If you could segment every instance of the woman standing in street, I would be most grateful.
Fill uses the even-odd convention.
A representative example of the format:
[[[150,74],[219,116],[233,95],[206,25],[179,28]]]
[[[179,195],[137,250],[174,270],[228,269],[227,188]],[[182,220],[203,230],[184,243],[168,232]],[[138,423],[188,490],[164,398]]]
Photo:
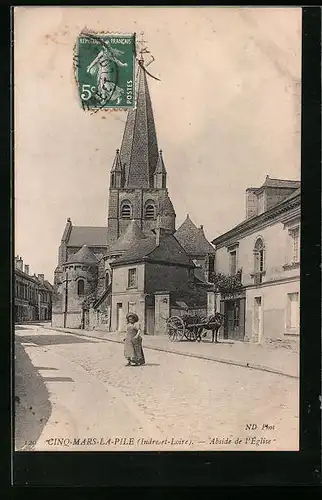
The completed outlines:
[[[145,360],[143,351],[142,346],[142,339],[140,330],[139,319],[136,313],[130,313],[126,315],[127,323],[127,331],[125,339],[124,353],[125,357],[128,361],[127,366],[132,365],[136,366],[145,364]]]

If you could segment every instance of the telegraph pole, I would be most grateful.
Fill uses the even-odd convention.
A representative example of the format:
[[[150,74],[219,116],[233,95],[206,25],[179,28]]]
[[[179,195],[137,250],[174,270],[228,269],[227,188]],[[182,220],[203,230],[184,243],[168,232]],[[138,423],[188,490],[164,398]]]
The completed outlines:
[[[64,328],[66,328],[67,321],[68,303],[68,273],[66,273],[66,279],[65,296],[64,321]]]

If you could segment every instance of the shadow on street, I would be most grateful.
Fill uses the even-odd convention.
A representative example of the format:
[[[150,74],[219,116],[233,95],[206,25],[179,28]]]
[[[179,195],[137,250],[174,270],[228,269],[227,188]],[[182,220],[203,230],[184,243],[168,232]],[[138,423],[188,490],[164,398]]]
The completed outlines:
[[[35,344],[38,346],[54,345],[63,344],[86,343],[96,343],[96,341],[92,341],[87,339],[80,338],[70,335],[71,336],[65,335],[41,335],[36,333],[32,335],[19,335],[19,341],[22,343],[30,343]]]
[[[31,451],[39,438],[51,414],[52,409],[47,388],[39,372],[33,365],[22,344],[19,338],[15,344],[15,363],[14,367],[15,385],[14,403],[15,447],[16,451],[22,450],[27,451]]]

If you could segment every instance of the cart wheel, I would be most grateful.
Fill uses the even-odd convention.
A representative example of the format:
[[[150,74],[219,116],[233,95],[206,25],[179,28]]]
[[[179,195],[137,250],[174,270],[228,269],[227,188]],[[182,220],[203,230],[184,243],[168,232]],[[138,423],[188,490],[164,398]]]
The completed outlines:
[[[179,317],[177,316],[173,316],[168,319],[167,323],[168,335],[170,340],[173,341],[177,341],[181,340],[184,336],[185,332],[185,328],[183,320]]]
[[[184,334],[187,340],[192,341],[196,341],[197,337],[197,328],[195,327],[185,328],[185,332]]]

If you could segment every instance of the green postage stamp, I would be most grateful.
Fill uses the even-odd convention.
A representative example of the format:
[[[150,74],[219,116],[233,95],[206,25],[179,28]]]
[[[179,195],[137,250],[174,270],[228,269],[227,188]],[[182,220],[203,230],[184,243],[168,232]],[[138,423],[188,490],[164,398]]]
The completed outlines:
[[[92,110],[116,108],[120,109],[122,108],[126,109],[135,107],[135,94],[134,90],[135,86],[134,64],[135,58],[135,34],[114,34],[83,32],[78,37],[76,45],[76,52],[75,57],[78,91],[81,104],[84,109]]]

